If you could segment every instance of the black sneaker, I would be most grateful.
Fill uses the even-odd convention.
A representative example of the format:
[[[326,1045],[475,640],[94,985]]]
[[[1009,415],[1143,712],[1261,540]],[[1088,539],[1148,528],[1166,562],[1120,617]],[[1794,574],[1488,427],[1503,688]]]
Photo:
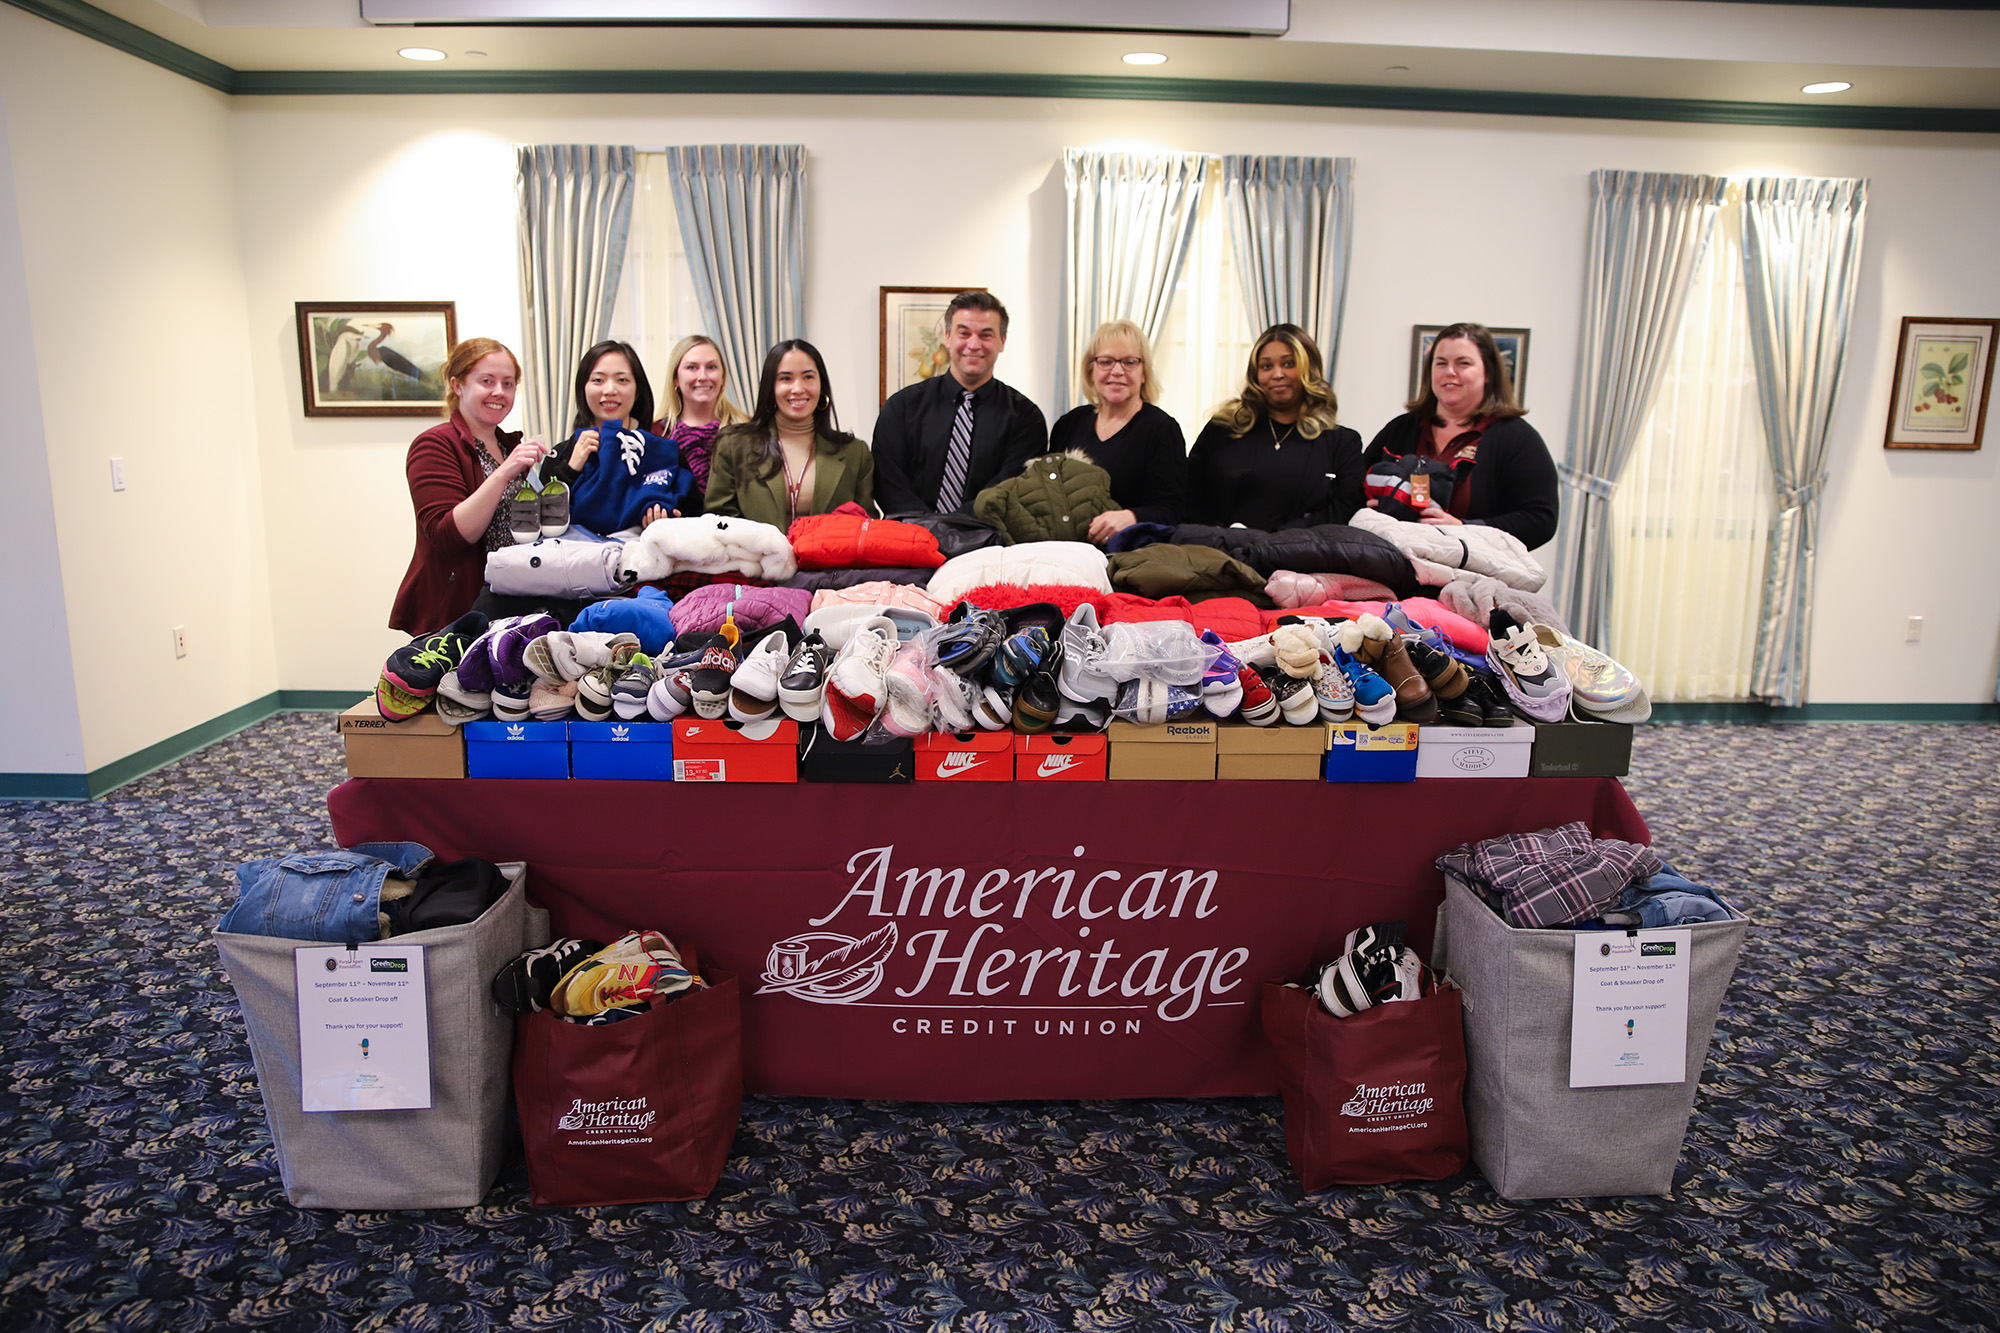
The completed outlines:
[[[502,1007],[514,1013],[542,1012],[548,1009],[553,992],[570,970],[606,947],[597,941],[566,938],[557,940],[543,948],[527,952],[505,964],[491,981],[491,994]]]
[[[394,686],[415,698],[426,699],[434,695],[443,675],[457,666],[471,642],[488,629],[488,618],[477,612],[469,612],[444,629],[420,636],[389,655],[382,674]]]
[[[1059,686],[1062,652],[1058,642],[1051,647],[1039,668],[1028,674],[1016,694],[1013,711],[1013,721],[1017,730],[1030,733],[1048,730],[1053,724],[1064,702]]]
[[[945,628],[932,646],[937,663],[964,676],[971,677],[990,660],[998,649],[1005,632],[1004,622],[997,612],[989,611],[961,602],[954,610]]]
[[[1513,724],[1515,713],[1506,698],[1504,690],[1495,678],[1481,672],[1470,672],[1468,685],[1462,697],[1480,710],[1481,718],[1479,725],[1490,727],[1507,727]]]
[[[1343,956],[1323,966],[1318,976],[1315,990],[1321,1003],[1334,1017],[1345,1018],[1401,996],[1405,985],[1400,964],[1403,960],[1405,923],[1400,921],[1371,924],[1348,935]]]
[[[704,651],[693,671],[690,680],[691,699],[695,715],[703,719],[716,720],[725,717],[729,695],[729,681],[739,663],[737,655],[722,636],[718,635]]]
[[[1427,683],[1433,696],[1442,708],[1448,700],[1456,699],[1466,689],[1470,674],[1464,665],[1452,656],[1417,638],[1405,637],[1404,642],[1409,657]]]
[[[818,721],[821,712],[827,676],[834,654],[818,630],[806,634],[787,663],[778,685],[778,699],[785,715],[802,723]]]

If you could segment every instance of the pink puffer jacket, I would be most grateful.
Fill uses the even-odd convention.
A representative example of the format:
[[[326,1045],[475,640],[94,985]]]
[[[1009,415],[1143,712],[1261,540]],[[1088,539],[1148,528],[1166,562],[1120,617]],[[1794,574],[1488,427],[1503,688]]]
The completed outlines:
[[[693,590],[674,604],[673,619],[677,634],[712,633],[720,629],[727,615],[732,613],[738,626],[745,631],[755,631],[777,624],[788,617],[802,623],[811,608],[812,592],[804,589],[747,586],[733,583],[713,583]]]
[[[812,610],[816,611],[828,605],[845,604],[895,606],[922,611],[940,621],[944,619],[946,610],[920,586],[878,580],[860,583],[845,588],[816,590],[812,595]]]
[[[1387,601],[1395,598],[1393,590],[1373,580],[1346,573],[1301,573],[1280,569],[1272,574],[1266,585],[1266,592],[1279,607],[1293,608],[1333,601]]]

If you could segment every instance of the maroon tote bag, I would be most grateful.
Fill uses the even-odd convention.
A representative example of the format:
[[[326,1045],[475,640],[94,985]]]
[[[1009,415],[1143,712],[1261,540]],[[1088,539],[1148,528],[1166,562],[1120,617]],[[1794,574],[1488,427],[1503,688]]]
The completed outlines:
[[[1276,1056],[1283,1099],[1288,1159],[1308,1193],[1334,1185],[1367,1185],[1403,1180],[1439,1180],[1458,1173],[1469,1161],[1469,1138],[1464,1107],[1466,1061],[1460,992],[1447,984],[1421,999],[1383,1003],[1343,1020],[1325,1012],[1308,990],[1266,981],[1262,990],[1262,1023]]]
[[[689,990],[635,1018],[603,1026],[572,1025],[545,1011],[517,1016],[513,1078],[535,1205],[582,1206],[695,1199],[710,1194],[729,1156],[742,1102],[740,1003],[736,977],[713,972],[705,989]]]

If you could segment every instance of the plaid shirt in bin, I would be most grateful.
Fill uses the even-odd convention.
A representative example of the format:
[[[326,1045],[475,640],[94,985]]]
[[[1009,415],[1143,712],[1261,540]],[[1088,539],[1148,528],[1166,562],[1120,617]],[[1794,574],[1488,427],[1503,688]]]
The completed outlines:
[[[1648,879],[1660,871],[1660,859],[1648,846],[1594,836],[1582,821],[1556,828],[1494,838],[1463,846],[1436,859],[1438,868],[1500,897],[1507,922],[1518,929],[1555,927],[1595,917],[1618,900],[1624,888],[1635,879]]]

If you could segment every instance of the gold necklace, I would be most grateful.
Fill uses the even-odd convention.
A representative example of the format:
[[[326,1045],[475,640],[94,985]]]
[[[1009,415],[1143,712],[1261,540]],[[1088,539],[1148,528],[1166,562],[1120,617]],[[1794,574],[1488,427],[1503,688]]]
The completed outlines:
[[[1291,423],[1283,436],[1275,436],[1275,424],[1273,425],[1274,437],[1273,447],[1275,451],[1296,432],[1298,422]]]

